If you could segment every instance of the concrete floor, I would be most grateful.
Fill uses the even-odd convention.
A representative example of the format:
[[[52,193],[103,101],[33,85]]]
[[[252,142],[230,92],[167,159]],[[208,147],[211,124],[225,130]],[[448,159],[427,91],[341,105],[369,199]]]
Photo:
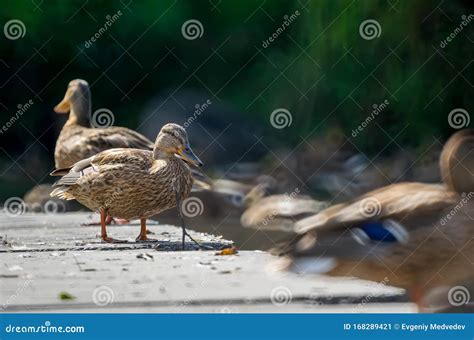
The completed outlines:
[[[202,233],[190,232],[194,238],[212,250],[196,250],[191,242],[187,242],[185,251],[181,251],[181,229],[170,225],[150,224],[149,228],[160,241],[156,243],[137,243],[133,241],[139,230],[139,225],[113,225],[108,228],[111,237],[131,240],[124,244],[105,244],[98,238],[99,226],[79,226],[91,214],[83,213],[69,213],[57,215],[27,214],[12,217],[0,213],[0,233],[3,242],[0,247],[0,307],[5,312],[144,312],[189,313],[201,312],[220,313],[250,313],[254,312],[277,313],[332,313],[345,312],[364,313],[393,312],[400,313],[417,311],[413,304],[408,303],[403,290],[374,283],[350,278],[334,278],[323,276],[303,276],[292,273],[274,272],[268,269],[275,259],[271,254],[259,251],[241,251],[237,255],[219,256],[215,252],[232,243],[219,237]]]

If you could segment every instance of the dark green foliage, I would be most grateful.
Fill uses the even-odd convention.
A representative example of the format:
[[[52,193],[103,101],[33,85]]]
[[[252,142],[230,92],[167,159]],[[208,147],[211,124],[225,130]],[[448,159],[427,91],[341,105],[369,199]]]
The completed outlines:
[[[92,84],[93,108],[108,107],[116,114],[116,125],[135,127],[140,123],[138,115],[150,98],[182,87],[208,92],[211,98],[229,103],[241,112],[239,117],[229,117],[229,122],[234,119],[251,120],[265,127],[268,139],[294,145],[311,135],[323,134],[331,127],[339,127],[357,148],[369,153],[377,153],[390,142],[384,153],[396,148],[390,137],[395,135],[398,144],[417,146],[436,136],[443,139],[453,132],[446,119],[451,109],[462,108],[472,112],[471,98],[474,94],[472,56],[474,22],[469,23],[444,49],[439,44],[473,11],[472,2],[459,0],[440,2],[436,0],[401,1],[249,1],[174,1],[170,0],[116,1],[37,1],[39,9],[30,0],[2,1],[1,24],[15,18],[23,21],[27,30],[24,39],[8,40],[2,34],[0,48],[0,73],[2,110],[0,125],[4,124],[15,112],[17,106],[33,98],[34,106],[13,127],[0,136],[0,145],[8,154],[1,154],[0,159],[9,162],[19,156],[38,138],[44,146],[34,146],[40,178],[51,168],[55,138],[63,122],[51,110],[61,99],[68,81],[75,78],[85,78]],[[281,107],[290,110],[294,119],[291,127],[283,130],[273,129],[269,123],[270,112]],[[181,25],[188,19],[199,19],[205,29],[202,38],[190,41],[181,36]],[[359,25],[366,19],[375,19],[381,24],[381,36],[372,40],[364,40],[359,33]],[[379,104],[389,100],[389,106],[354,139],[350,134],[370,113],[374,104]],[[106,17],[120,10],[123,15],[88,49],[86,43],[106,21]],[[297,11],[301,13],[269,47],[263,48],[262,43],[282,26],[285,18]],[[31,130],[31,136],[22,125]]]

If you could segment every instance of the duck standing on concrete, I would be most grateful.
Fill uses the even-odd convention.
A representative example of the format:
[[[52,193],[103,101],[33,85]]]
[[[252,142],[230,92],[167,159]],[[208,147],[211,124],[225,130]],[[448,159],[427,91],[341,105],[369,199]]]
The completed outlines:
[[[70,167],[74,164],[82,160],[97,154],[103,151],[115,148],[131,148],[147,150],[153,150],[154,146],[153,142],[139,133],[124,127],[92,127],[91,122],[91,97],[89,85],[86,80],[78,79],[70,81],[63,100],[54,108],[56,113],[65,114],[69,113],[69,117],[62,129],[56,143],[55,152],[55,169],[62,169]],[[210,189],[212,184],[208,178],[196,169],[191,169],[195,180],[195,190]],[[106,224],[110,223],[114,220],[111,216],[106,216]],[[117,222],[122,223],[128,222],[123,220]],[[97,225],[94,222],[87,225]]]
[[[101,237],[106,242],[122,242],[107,236],[105,220],[108,215],[125,219],[140,219],[141,225],[141,231],[136,240],[144,241],[148,240],[146,233],[146,219],[177,205],[177,200],[184,200],[189,194],[193,185],[193,176],[187,163],[200,167],[202,163],[191,149],[185,129],[179,125],[170,123],[163,126],[156,139],[153,151],[134,149],[119,148],[103,151],[94,156],[87,158],[76,163],[71,167],[57,170],[52,173],[53,176],[64,176],[53,185],[54,189],[50,196],[68,200],[75,199],[93,211],[100,211],[101,217]],[[183,241],[185,231],[183,225]]]

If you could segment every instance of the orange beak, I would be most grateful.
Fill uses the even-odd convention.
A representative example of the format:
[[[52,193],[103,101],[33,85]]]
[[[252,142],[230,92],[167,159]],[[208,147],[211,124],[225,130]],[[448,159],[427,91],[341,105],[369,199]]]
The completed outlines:
[[[63,100],[53,108],[56,113],[68,113],[70,110],[70,100],[69,102],[70,94],[70,89],[68,89]]]

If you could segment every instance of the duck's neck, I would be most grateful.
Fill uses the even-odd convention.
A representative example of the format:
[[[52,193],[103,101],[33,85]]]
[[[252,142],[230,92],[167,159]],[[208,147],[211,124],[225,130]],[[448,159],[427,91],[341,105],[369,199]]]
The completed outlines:
[[[71,101],[71,105],[70,109],[69,118],[65,125],[77,125],[85,127],[90,127],[91,125],[90,121],[91,109],[91,105],[90,94],[89,90],[84,90],[75,100]]]
[[[159,148],[155,145],[153,151],[153,155],[154,159],[158,160],[160,159],[173,160],[177,159],[175,155],[172,153],[166,152]]]

